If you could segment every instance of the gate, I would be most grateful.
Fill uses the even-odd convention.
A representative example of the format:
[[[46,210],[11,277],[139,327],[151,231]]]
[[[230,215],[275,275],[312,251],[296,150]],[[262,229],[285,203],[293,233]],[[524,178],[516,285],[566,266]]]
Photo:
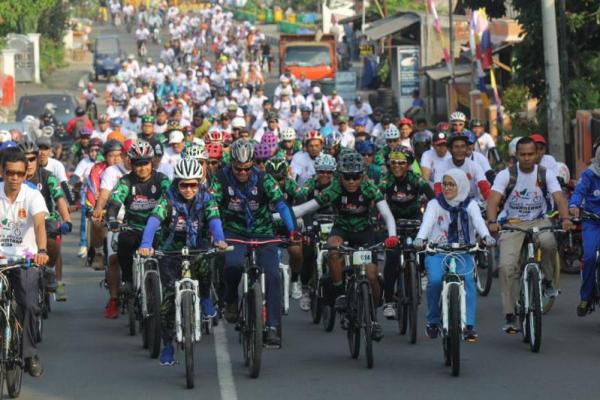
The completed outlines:
[[[16,82],[33,82],[35,73],[34,58],[34,48],[33,43],[26,35],[18,34],[9,34],[7,37],[7,47],[15,50],[15,78]]]

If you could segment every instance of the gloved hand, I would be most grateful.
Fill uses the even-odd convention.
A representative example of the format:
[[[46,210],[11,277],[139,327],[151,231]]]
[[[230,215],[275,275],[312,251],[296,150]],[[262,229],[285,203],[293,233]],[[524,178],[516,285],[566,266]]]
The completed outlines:
[[[72,232],[72,228],[73,226],[71,222],[69,221],[64,221],[60,226],[60,231],[62,235]]]
[[[394,236],[390,236],[384,240],[384,246],[389,249],[397,246],[399,242],[398,237]]]
[[[484,244],[485,242],[486,247],[492,247],[496,245],[496,241],[493,237],[488,235],[483,238]]]
[[[117,232],[119,229],[119,222],[116,220],[109,220],[108,222],[108,226],[111,231],[113,232]]]
[[[289,237],[290,241],[294,243],[297,243],[302,241],[303,237],[300,231],[295,230],[291,232],[290,231]]]
[[[421,250],[425,248],[426,243],[424,239],[419,238],[415,238],[413,242],[413,247],[418,250]]]

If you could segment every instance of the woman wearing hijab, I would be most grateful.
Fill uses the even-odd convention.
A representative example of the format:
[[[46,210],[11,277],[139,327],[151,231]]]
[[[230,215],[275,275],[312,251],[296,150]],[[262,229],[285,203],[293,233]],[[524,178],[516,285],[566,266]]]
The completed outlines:
[[[442,193],[435,198],[428,202],[423,218],[422,223],[414,243],[415,248],[423,248],[426,240],[438,244],[456,243],[465,244],[475,243],[476,233],[483,238],[486,246],[493,246],[496,242],[490,235],[476,201],[469,197],[470,183],[464,171],[457,169],[451,169],[444,174],[442,181]],[[440,320],[439,300],[441,294],[444,271],[444,254],[425,256],[425,265],[428,277],[427,296],[427,335],[431,338],[436,338],[439,332]],[[474,328],[475,324],[476,304],[476,287],[472,272],[474,265],[473,258],[469,253],[459,254],[461,262],[457,262],[457,272],[465,274],[466,306],[466,326],[462,336],[468,342],[477,342],[477,334]]]
[[[580,303],[577,308],[577,315],[581,317],[585,316],[593,309],[596,254],[596,250],[600,245],[600,222],[586,217],[582,223],[583,233],[583,268],[581,276],[582,280],[580,291]],[[600,140],[593,145],[593,153],[594,157],[589,168],[582,173],[579,181],[569,202],[569,212],[578,219],[580,216],[580,207],[584,202],[584,211],[600,217]]]

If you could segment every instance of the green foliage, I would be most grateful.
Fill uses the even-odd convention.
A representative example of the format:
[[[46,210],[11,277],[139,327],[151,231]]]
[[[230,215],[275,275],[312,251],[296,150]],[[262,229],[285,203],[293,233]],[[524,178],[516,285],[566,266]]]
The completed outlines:
[[[55,5],[44,12],[40,17],[38,25],[38,32],[42,33],[46,37],[56,42],[62,42],[68,26],[69,10],[66,4],[61,1],[57,1]]]
[[[387,3],[388,11],[388,15],[392,15],[400,11],[422,11],[426,10],[426,1],[404,0],[388,0]]]
[[[54,70],[67,66],[65,59],[65,50],[62,42],[56,42],[46,37],[42,36],[40,42],[40,68],[43,79],[48,77]]]
[[[499,18],[505,15],[506,11],[505,4],[505,0],[464,0],[460,2],[456,9],[463,8],[468,8],[472,10],[476,10],[480,8],[485,8],[488,15],[493,18]]]
[[[528,90],[526,86],[522,85],[515,85],[508,86],[503,92],[502,99],[502,103],[505,109],[507,114],[513,119],[521,112],[525,111],[526,106],[528,97]]]
[[[41,15],[48,10],[55,6],[61,0],[0,0],[0,20],[4,22],[0,26],[0,34],[6,34],[11,32],[22,33],[31,33],[38,32],[38,23]]]

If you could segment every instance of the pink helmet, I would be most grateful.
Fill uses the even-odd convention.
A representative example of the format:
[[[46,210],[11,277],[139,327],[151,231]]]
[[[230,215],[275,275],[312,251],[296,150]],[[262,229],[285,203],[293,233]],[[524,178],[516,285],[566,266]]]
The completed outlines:
[[[273,147],[272,146],[266,143],[262,142],[256,145],[254,149],[254,156],[255,160],[259,160],[264,161],[269,159],[272,155],[273,151]]]
[[[272,150],[276,147],[278,143],[278,139],[276,135],[271,132],[267,132],[262,136],[261,140],[261,144],[265,144],[270,146],[271,150]]]

